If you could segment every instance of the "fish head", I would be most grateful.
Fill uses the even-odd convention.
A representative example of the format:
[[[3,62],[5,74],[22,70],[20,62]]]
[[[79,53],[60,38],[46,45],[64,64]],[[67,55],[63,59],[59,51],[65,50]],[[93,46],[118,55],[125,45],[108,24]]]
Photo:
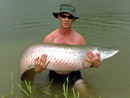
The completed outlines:
[[[100,60],[103,61],[103,60],[111,57],[118,53],[120,50],[119,48],[98,48],[97,50],[100,55]]]

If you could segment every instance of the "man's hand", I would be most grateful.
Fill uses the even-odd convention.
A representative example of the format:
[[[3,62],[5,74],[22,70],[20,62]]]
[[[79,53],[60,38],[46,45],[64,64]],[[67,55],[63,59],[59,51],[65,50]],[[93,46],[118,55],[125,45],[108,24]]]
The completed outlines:
[[[40,59],[39,57],[35,59],[35,66],[34,71],[36,72],[40,72],[46,68],[46,66],[49,64],[49,60],[47,63],[47,55],[45,54],[43,54]]]
[[[98,52],[96,55],[90,51],[86,52],[86,53],[88,57],[88,58],[85,59],[86,61],[92,64],[91,67],[99,67],[100,65],[100,54]]]

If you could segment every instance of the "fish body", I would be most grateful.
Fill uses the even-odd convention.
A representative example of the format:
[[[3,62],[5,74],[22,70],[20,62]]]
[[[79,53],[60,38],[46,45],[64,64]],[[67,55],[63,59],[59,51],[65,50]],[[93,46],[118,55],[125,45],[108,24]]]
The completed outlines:
[[[47,63],[48,61],[51,62],[47,65],[46,69],[57,71],[74,71],[78,70],[91,66],[91,64],[90,63],[85,61],[84,59],[87,58],[86,52],[89,51],[93,52],[94,54],[99,53],[100,55],[100,60],[103,61],[103,60],[111,57],[120,51],[118,50],[120,49],[111,48],[107,48],[91,46],[76,45],[72,45],[54,44],[36,44],[31,46],[27,49],[25,51],[21,59],[21,64],[20,62],[21,70],[21,75],[28,70],[32,68],[34,68],[35,60],[37,57],[41,57],[44,54],[48,55],[47,56]]]

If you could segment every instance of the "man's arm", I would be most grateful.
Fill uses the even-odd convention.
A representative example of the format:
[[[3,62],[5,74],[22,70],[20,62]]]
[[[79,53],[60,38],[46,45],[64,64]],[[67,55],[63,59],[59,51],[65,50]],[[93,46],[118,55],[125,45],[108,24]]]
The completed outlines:
[[[34,71],[37,72],[42,72],[46,67],[49,63],[48,61],[47,63],[47,55],[45,54],[44,53],[40,59],[39,57],[35,59],[35,66]],[[52,34],[47,35],[44,39],[43,42],[44,43],[51,43],[54,38],[53,38]]]
[[[36,72],[40,72],[46,68],[46,67],[49,63],[49,60],[47,63],[47,55],[45,54],[44,53],[40,59],[39,57],[35,59],[35,66],[34,71]]]
[[[89,51],[85,54],[87,54],[88,58],[85,59],[86,61],[91,63],[91,67],[96,67],[96,68],[100,66],[100,54],[96,53],[98,54],[95,54],[90,51]],[[81,39],[80,43],[81,41],[81,45],[86,45],[86,43],[83,37],[84,36],[80,36],[80,41]]]
[[[46,67],[49,63],[50,62],[46,62],[47,60],[47,55],[43,54],[40,59],[39,57],[35,59],[35,68],[31,69],[27,71],[21,76],[21,80],[24,81],[25,80],[33,82],[35,74],[39,72],[42,72]],[[47,43],[49,40],[49,36],[45,37],[46,38],[42,41],[45,42]]]
[[[91,67],[96,67],[96,68],[100,66],[100,54],[96,53],[98,54],[95,54],[90,51],[89,51],[85,54],[87,54],[88,58],[85,59],[86,61],[91,63]]]

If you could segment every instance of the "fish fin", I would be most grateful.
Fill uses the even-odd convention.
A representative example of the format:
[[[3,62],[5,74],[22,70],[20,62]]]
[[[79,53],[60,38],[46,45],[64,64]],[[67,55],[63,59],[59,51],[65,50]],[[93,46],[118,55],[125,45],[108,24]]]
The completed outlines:
[[[84,60],[83,63],[83,68],[86,68],[91,66],[91,63],[88,62]]]
[[[35,65],[33,64],[28,66],[28,70],[33,69],[31,68],[35,68]]]

